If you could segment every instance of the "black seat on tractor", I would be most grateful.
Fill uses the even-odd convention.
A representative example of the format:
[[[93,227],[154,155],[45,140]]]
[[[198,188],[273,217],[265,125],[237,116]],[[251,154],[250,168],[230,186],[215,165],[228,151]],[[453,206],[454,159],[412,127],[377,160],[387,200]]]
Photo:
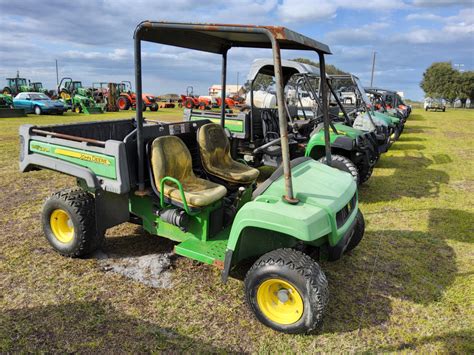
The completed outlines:
[[[219,124],[209,123],[200,127],[197,134],[203,168],[209,174],[230,184],[247,185],[253,183],[257,178],[259,174],[258,170],[233,160],[230,153],[230,144],[223,128]]]
[[[153,174],[154,184],[159,194],[164,193],[164,196],[169,199],[171,203],[179,206],[183,205],[181,194],[178,187],[172,181],[165,181],[163,188],[164,191],[160,191],[160,182],[165,177],[170,177],[179,181],[182,186],[187,205],[192,208],[201,208],[210,205],[224,197],[227,192],[225,187],[210,181],[196,177],[193,171],[191,154],[182,140],[175,136],[163,136],[155,139],[151,146],[151,166]]]

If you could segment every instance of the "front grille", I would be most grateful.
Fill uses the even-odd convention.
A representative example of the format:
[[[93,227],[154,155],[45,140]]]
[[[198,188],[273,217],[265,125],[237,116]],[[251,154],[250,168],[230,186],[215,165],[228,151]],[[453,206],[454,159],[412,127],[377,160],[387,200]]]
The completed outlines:
[[[354,209],[356,205],[356,194],[354,194],[350,201],[339,211],[336,214],[336,221],[337,227],[338,229],[344,225]]]

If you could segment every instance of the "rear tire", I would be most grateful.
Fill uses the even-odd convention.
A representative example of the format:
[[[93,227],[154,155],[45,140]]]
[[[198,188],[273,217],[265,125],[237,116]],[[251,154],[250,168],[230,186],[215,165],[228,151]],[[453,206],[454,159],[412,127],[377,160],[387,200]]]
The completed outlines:
[[[97,233],[95,214],[95,200],[93,196],[84,190],[77,188],[60,190],[54,193],[48,198],[43,207],[42,214],[42,218],[43,230],[47,240],[56,251],[63,255],[70,257],[81,257],[91,253],[101,246],[104,240],[104,233]]]
[[[117,108],[120,110],[129,110],[130,106],[131,106],[130,102],[127,97],[121,96],[120,96],[117,101]]]
[[[184,104],[184,105],[187,109],[191,109],[194,108],[194,103],[191,99],[187,99]]]
[[[353,162],[349,159],[346,157],[339,155],[333,154],[332,157],[332,161],[331,166],[339,170],[344,171],[350,174],[353,178],[355,182],[359,185],[359,173],[357,168]],[[326,161],[326,157],[321,157],[318,161],[322,163],[327,165]]]
[[[356,216],[356,224],[354,228],[354,232],[352,237],[349,243],[346,248],[346,252],[350,251],[356,248],[361,241],[364,235],[365,229],[365,221],[363,215],[359,209]]]
[[[275,330],[287,333],[308,333],[322,324],[324,312],[329,299],[328,283],[325,275],[318,264],[307,255],[297,250],[285,248],[286,249],[277,249],[265,254],[256,261],[245,276],[245,293],[247,302],[257,319],[265,325]]]

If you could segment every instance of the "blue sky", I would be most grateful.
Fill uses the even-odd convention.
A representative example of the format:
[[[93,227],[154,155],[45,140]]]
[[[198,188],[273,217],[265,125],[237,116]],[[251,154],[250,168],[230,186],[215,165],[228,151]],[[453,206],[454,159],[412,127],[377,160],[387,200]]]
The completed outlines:
[[[77,0],[73,1],[45,0],[41,2],[28,0],[17,1],[0,0],[0,78],[12,77],[19,69],[21,75],[35,81],[42,81],[46,87],[53,88],[56,82],[55,59],[59,60],[60,76],[70,76],[88,86],[94,81],[110,81],[133,80],[133,32],[137,24],[143,20],[157,20],[191,22],[237,23],[267,25],[283,25],[329,45],[333,53],[326,61],[359,76],[365,84],[369,84],[372,52],[377,51],[377,58],[374,85],[405,91],[406,98],[423,99],[423,93],[419,86],[423,71],[434,61],[451,61],[456,64],[463,64],[462,70],[474,70],[474,0],[368,0],[362,1],[340,0],[237,0],[196,2],[189,0],[162,1],[158,0]],[[157,94],[184,92],[188,85],[194,86],[196,93],[206,94],[208,86],[219,82],[220,59],[215,55],[156,45],[145,45],[143,62],[145,91]],[[270,56],[267,50],[232,49],[229,53],[229,83],[242,82],[253,59]],[[305,57],[316,59],[313,54],[285,51],[283,58]]]

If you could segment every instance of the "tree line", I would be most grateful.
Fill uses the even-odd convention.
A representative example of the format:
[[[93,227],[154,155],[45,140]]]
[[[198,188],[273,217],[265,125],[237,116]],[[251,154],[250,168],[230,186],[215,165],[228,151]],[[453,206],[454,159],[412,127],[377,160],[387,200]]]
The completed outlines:
[[[420,86],[424,91],[427,97],[442,99],[444,99],[453,106],[456,100],[460,100],[462,107],[465,107],[468,98],[473,106],[474,102],[474,71],[466,71],[462,72],[454,69],[451,62],[434,62],[423,74],[423,78],[420,84]]]

